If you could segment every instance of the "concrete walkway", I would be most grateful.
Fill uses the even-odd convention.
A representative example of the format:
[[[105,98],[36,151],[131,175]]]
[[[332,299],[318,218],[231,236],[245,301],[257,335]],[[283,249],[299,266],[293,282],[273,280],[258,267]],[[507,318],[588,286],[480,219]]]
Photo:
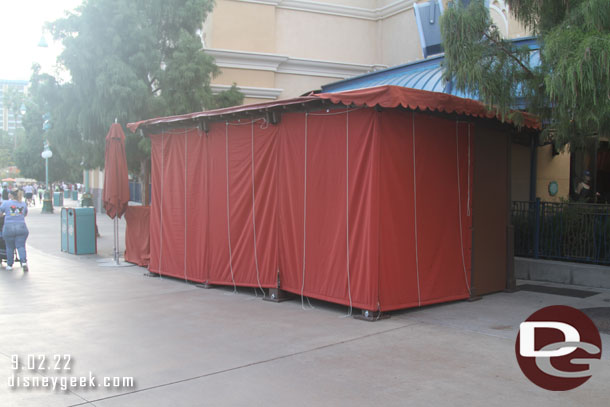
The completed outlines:
[[[579,389],[560,393],[542,390],[527,380],[520,370],[515,359],[515,340],[520,322],[544,305],[563,304],[579,308],[610,307],[610,290],[594,289],[598,294],[584,299],[525,291],[490,295],[477,302],[463,301],[394,313],[390,319],[371,323],[344,317],[346,308],[315,301],[313,310],[303,310],[299,300],[279,304],[262,301],[250,288],[233,295],[232,289],[202,289],[177,279],[145,277],[143,267],[103,267],[99,259],[112,256],[112,221],[104,215],[98,218],[100,256],[75,256],[60,252],[60,214],[40,215],[40,207],[32,209],[27,221],[31,232],[28,242],[30,272],[25,275],[18,266],[13,271],[0,270],[0,406],[286,406],[584,406],[609,406],[610,394],[610,335],[602,334],[604,351],[601,370]],[[26,365],[16,376],[45,378],[95,377],[96,387],[72,386],[66,391],[41,388],[9,388],[12,355],[19,355]],[[135,386],[101,388],[104,377],[133,377]],[[48,370],[27,370],[28,356],[38,363],[45,354]],[[69,354],[71,370],[53,370],[55,354],[60,362]]]

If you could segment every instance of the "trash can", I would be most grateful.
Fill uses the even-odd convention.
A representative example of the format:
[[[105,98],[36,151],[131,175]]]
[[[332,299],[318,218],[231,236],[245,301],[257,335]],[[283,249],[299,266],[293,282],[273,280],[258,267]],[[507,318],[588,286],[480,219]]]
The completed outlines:
[[[64,206],[63,205],[63,199],[64,195],[60,192],[54,192],[53,195],[53,206],[58,207]]]
[[[63,252],[67,252],[68,250],[68,208],[61,208],[61,251]]]
[[[72,193],[72,199],[76,201],[78,200],[78,192],[77,190],[73,190]]]
[[[97,246],[95,229],[96,219],[94,208],[62,208],[61,215],[61,250],[73,254],[93,254],[97,253]]]

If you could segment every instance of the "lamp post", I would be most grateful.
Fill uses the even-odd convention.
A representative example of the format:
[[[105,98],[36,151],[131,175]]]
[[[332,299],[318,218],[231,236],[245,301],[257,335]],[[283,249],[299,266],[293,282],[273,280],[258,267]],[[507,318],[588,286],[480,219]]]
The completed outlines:
[[[42,158],[45,159],[45,168],[46,184],[44,196],[43,200],[43,204],[42,213],[53,213],[53,208],[49,186],[48,164],[48,160],[52,157],[52,151],[50,150],[47,142],[45,142],[43,151],[41,154]]]

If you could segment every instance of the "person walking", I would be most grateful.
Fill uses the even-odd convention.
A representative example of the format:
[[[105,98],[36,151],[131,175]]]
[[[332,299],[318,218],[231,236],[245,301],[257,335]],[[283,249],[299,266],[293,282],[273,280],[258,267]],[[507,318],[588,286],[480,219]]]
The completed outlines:
[[[32,201],[34,194],[34,189],[32,185],[28,184],[26,184],[23,188],[23,189],[25,196],[27,206],[33,205],[33,201]]]
[[[16,248],[24,272],[28,272],[27,258],[25,244],[29,234],[25,221],[25,216],[27,216],[28,208],[26,204],[19,199],[19,190],[15,189],[10,192],[10,199],[3,201],[0,207],[0,214],[4,214],[4,225],[2,231],[2,236],[6,245],[7,263],[6,270],[12,270],[14,261],[14,253]]]
[[[10,199],[9,198],[9,194],[8,185],[5,181],[3,184],[2,191],[2,201]]]

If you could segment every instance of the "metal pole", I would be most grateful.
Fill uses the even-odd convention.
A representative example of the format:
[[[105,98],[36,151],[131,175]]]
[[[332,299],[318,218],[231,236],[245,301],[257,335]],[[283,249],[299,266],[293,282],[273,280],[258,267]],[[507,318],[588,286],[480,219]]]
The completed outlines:
[[[530,152],[530,184],[529,201],[535,201],[536,198],[537,182],[537,135],[531,135]]]
[[[43,205],[41,213],[53,213],[52,194],[49,188],[48,162],[49,157],[45,157],[45,177],[46,187],[45,192],[43,198]]]
[[[114,238],[115,236],[114,245],[114,257],[116,265],[119,265],[119,249],[118,247],[119,243],[119,239],[118,235],[119,233],[118,220],[118,216],[115,216],[114,221]]]
[[[541,208],[541,202],[540,198],[536,198],[534,206],[535,210],[535,215],[534,220],[535,218],[534,235],[534,258],[537,259],[539,258],[539,252],[540,232],[541,212],[540,214]]]
[[[512,224],[511,210],[512,206],[511,183],[512,185],[512,156],[513,136],[511,132],[507,138],[507,152],[506,157],[508,169],[506,175],[506,190],[508,211],[506,215],[507,221],[507,244],[506,283],[506,290],[512,292],[516,290],[516,280],[514,266],[514,244],[515,240],[514,235],[514,227]]]
[[[592,173],[593,183],[592,187],[593,189],[593,202],[596,203],[598,202],[597,191],[597,183],[598,163],[598,159],[597,161],[598,153],[598,142],[596,141],[594,145],[593,162],[593,169]]]
[[[118,229],[118,214],[115,214],[115,219],[114,217],[115,223],[115,231],[114,235],[115,239],[115,261],[117,266],[119,265],[118,244],[119,246]],[[115,170],[116,184],[116,185],[120,185],[119,180],[119,172]],[[115,125],[117,122],[117,118],[115,118]]]

